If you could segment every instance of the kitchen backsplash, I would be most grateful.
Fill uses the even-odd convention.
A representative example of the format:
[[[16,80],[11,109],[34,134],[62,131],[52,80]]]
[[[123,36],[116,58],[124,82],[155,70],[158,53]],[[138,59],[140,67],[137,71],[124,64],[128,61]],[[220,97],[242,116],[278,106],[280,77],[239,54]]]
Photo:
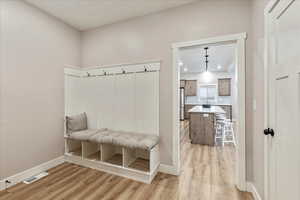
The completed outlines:
[[[185,100],[185,104],[214,104],[218,105],[219,104],[224,104],[228,105],[226,104],[232,105],[232,98],[231,96],[225,97],[217,97],[217,100],[213,101],[208,100],[210,101],[207,102],[206,100],[201,100],[197,97],[199,96],[187,96]]]

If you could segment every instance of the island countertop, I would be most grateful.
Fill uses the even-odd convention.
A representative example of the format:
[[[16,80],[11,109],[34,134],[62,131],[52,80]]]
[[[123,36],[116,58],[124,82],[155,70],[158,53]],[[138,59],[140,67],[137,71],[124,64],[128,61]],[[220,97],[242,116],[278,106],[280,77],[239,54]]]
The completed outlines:
[[[202,106],[196,106],[189,110],[188,112],[191,113],[218,113],[225,114],[226,112],[219,106],[213,106],[213,105],[209,108],[205,108]]]

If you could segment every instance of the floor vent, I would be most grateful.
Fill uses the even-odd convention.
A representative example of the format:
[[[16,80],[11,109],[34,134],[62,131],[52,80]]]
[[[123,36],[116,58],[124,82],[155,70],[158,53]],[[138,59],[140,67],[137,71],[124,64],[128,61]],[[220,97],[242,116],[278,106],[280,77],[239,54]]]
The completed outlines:
[[[49,174],[47,172],[43,172],[39,174],[28,178],[23,181],[23,183],[28,184],[30,184],[37,181],[42,178],[47,176]]]

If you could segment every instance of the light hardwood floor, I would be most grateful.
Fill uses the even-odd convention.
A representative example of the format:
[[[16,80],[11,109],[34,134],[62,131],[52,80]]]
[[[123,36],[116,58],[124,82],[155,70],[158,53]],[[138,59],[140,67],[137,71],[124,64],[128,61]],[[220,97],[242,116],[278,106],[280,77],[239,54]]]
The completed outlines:
[[[36,182],[29,185],[19,184],[4,191],[0,192],[0,200],[96,200],[112,200],[116,199],[121,200],[159,200],[235,200],[252,200],[251,194],[240,192],[234,187],[234,164],[233,147],[228,146],[224,147],[212,147],[189,144],[188,136],[182,140],[182,172],[180,177],[159,173],[150,185],[141,183],[95,170],[82,167],[73,164],[65,163],[49,170],[50,175]]]

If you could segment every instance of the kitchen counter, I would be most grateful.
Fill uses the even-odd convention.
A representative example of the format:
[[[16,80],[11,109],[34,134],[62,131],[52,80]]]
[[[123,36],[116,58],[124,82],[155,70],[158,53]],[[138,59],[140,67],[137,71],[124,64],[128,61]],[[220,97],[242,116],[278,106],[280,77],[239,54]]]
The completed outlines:
[[[208,103],[206,100],[199,100],[198,97],[186,97],[185,101],[185,105],[202,105],[206,104],[215,105],[232,105],[232,100],[231,96],[230,98],[224,97],[220,97],[214,101],[210,101],[209,99]]]
[[[229,103],[218,102],[214,103],[209,103],[211,105],[215,105],[226,106],[230,106],[233,104]],[[208,103],[199,102],[186,102],[185,105],[204,105]]]
[[[202,106],[196,106],[194,107],[187,112],[192,113],[218,113],[225,114],[226,112],[219,106],[212,106],[209,108],[205,108]]]

